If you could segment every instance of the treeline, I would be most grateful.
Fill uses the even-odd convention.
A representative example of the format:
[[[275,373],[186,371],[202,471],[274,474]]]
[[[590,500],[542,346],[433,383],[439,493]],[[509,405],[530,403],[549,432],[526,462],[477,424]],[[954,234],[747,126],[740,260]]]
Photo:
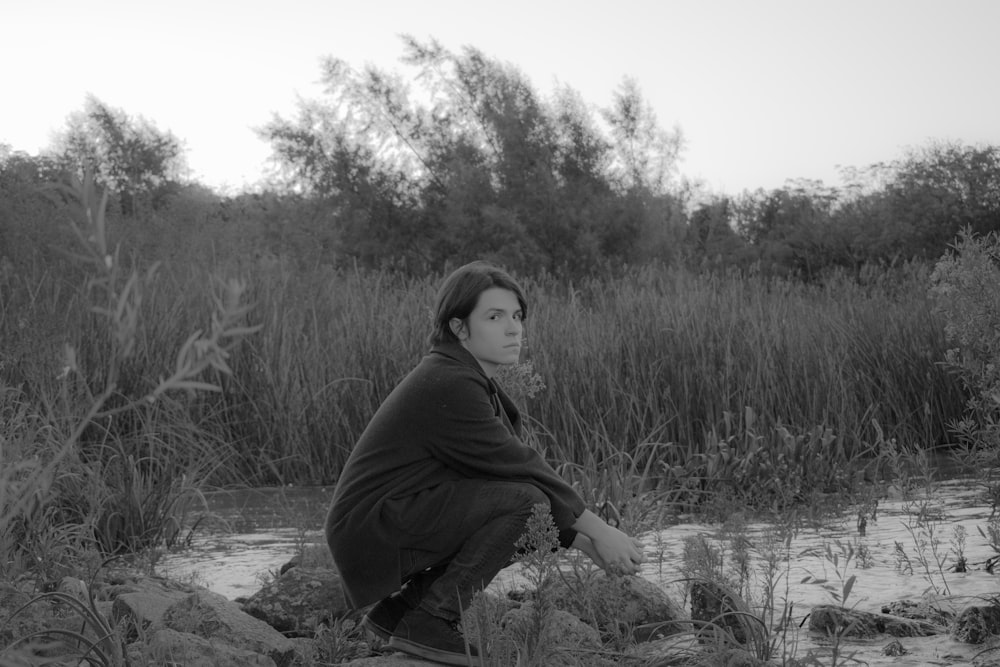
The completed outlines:
[[[413,77],[369,68],[360,71],[331,58],[322,67],[325,96],[301,102],[296,118],[275,117],[258,132],[273,148],[274,170],[255,192],[226,196],[186,180],[182,144],[170,133],[89,97],[46,153],[35,157],[0,147],[0,248],[11,261],[21,261],[63,227],[49,224],[61,202],[39,186],[89,168],[112,196],[107,220],[139,255],[166,260],[178,255],[212,262],[264,256],[309,265],[350,266],[422,275],[474,257],[489,258],[523,275],[552,275],[576,278],[650,263],[699,269],[741,269],[814,281],[834,271],[856,276],[871,265],[884,267],[940,257],[962,228],[982,234],[1000,229],[1000,147],[931,142],[889,162],[848,170],[841,188],[802,180],[777,189],[715,195],[680,175],[683,138],[678,130],[664,131],[635,81],[626,80],[615,93],[610,108],[596,110],[568,87],[543,98],[518,69],[468,47],[456,53],[406,37],[403,59]]]
[[[689,235],[697,239],[691,256],[707,263],[745,266],[755,264],[772,273],[810,279],[821,277],[832,269],[845,269],[857,276],[865,266],[893,267],[913,260],[937,260],[963,229],[981,235],[1000,230],[1000,147],[933,142],[889,163],[845,171],[847,185],[841,188],[826,187],[820,182],[801,181],[776,190],[747,192],[735,197],[720,197],[697,208],[689,220]]]

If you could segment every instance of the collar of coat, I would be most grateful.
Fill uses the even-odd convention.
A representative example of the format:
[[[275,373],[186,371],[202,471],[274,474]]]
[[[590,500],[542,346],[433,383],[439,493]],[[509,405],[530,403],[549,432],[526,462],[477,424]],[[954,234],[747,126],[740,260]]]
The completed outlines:
[[[492,387],[494,384],[493,380],[486,375],[482,367],[472,354],[458,342],[445,342],[432,347],[431,352],[441,354],[460,362],[474,369],[488,381]]]
[[[517,435],[521,435],[520,416],[519,411],[515,404],[500,387],[498,383],[492,378],[488,377],[482,367],[472,354],[458,342],[447,342],[432,346],[431,353],[437,353],[457,361],[475,370],[487,383],[490,394],[490,400],[497,416],[503,418],[509,429]]]

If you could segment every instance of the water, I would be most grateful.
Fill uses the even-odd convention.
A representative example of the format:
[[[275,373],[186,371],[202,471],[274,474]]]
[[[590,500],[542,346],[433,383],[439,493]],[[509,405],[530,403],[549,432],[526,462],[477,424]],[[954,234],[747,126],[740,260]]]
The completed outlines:
[[[986,532],[992,511],[969,480],[950,480],[905,499],[891,492],[879,502],[876,520],[868,522],[865,535],[859,534],[857,514],[850,514],[794,534],[787,548],[788,559],[781,561],[777,605],[791,604],[796,627],[814,605],[837,604],[833,593],[841,593],[844,580],[852,576],[856,579],[846,605],[877,613],[885,602],[931,598],[941,607],[958,611],[984,597],[1000,593],[999,580],[983,568],[988,559],[997,555],[979,529]],[[207,530],[196,531],[190,550],[165,555],[157,569],[167,576],[191,579],[231,599],[250,595],[260,588],[260,580],[290,560],[304,543],[322,542],[322,521],[332,493],[332,488],[287,488],[218,493],[208,497],[214,520]],[[686,523],[641,536],[648,560],[642,574],[679,598],[682,594],[680,580],[685,537],[700,535],[729,552],[730,542],[717,525]],[[981,648],[957,643],[945,636],[900,639],[909,654],[897,657],[884,656],[881,649],[893,639],[885,635],[873,641],[848,641],[846,650],[868,665],[968,665]],[[751,574],[758,589],[762,580],[760,554],[774,543],[774,526],[759,524],[746,527],[752,557]],[[796,629],[796,657],[825,650],[825,640]],[[519,583],[517,568],[508,568],[494,583],[499,588]],[[952,571],[961,551],[969,566],[965,574]],[[828,650],[821,663],[829,664]]]
[[[194,530],[190,548],[165,555],[157,565],[157,571],[166,576],[188,579],[230,599],[249,596],[261,588],[261,581],[290,561],[301,550],[302,544],[323,543],[322,529],[324,517],[333,493],[332,487],[288,487],[213,492],[206,495],[209,517]]]

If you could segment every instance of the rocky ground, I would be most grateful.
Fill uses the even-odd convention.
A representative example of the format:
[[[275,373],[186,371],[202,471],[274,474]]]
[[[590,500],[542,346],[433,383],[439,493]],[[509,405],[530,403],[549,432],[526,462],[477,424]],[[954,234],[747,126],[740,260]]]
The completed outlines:
[[[43,664],[43,655],[55,660],[46,664],[214,667],[341,665],[363,667],[425,665],[429,663],[389,651],[354,628],[358,616],[344,607],[337,572],[326,568],[290,567],[248,599],[231,601],[204,588],[150,576],[109,572],[101,581],[89,584],[69,577],[41,597],[26,584],[0,584],[0,639],[7,646],[16,638],[22,641],[0,653],[0,667]],[[726,590],[710,584],[696,584],[691,591],[692,608],[685,614],[659,587],[635,577],[610,578],[600,574],[588,581],[586,596],[560,580],[541,598],[531,591],[482,598],[466,619],[466,635],[490,639],[492,650],[508,650],[513,657],[520,646],[544,653],[545,665],[627,665],[655,667],[670,665],[723,665],[748,667],[773,664],[761,659],[761,648],[768,642],[759,623],[748,622],[744,603]],[[888,656],[906,653],[904,638],[948,633],[955,640],[977,645],[992,641],[1000,632],[1000,606],[971,606],[956,616],[912,602],[888,603],[878,615],[829,606],[813,609],[809,616],[810,632],[886,641],[883,650]],[[41,630],[53,631],[64,641],[61,649],[31,635]],[[95,647],[82,663],[71,655],[73,644]],[[116,628],[123,642],[102,636],[101,628]],[[987,652],[976,664],[999,665]],[[544,608],[546,623],[538,624],[538,610]]]

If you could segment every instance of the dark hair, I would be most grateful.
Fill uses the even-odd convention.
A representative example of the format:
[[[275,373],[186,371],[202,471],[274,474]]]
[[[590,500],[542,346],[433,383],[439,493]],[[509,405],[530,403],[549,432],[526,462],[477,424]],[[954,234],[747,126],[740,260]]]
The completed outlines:
[[[523,290],[517,282],[505,271],[485,261],[474,261],[457,269],[446,278],[438,291],[434,313],[434,328],[430,338],[431,346],[459,340],[451,329],[450,322],[454,317],[465,321],[475,308],[482,292],[494,287],[510,290],[516,295],[522,314],[522,320],[527,318],[527,306]]]

